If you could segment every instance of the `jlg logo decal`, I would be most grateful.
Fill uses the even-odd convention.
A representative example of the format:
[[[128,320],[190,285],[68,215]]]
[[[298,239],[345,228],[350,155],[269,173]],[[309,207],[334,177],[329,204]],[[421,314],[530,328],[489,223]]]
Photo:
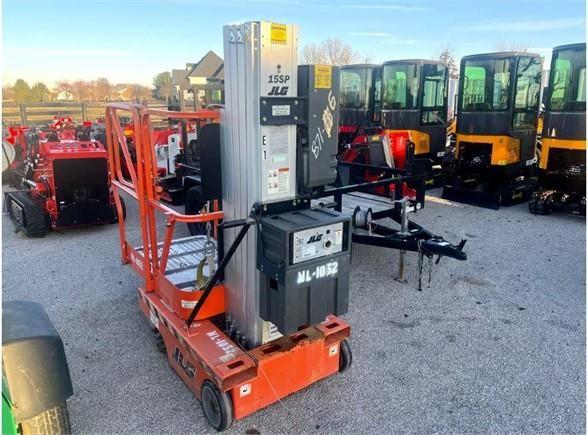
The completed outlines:
[[[178,347],[175,347],[173,355],[173,358],[176,362],[184,371],[189,377],[194,378],[196,373],[194,366],[185,358],[181,352]]]
[[[277,70],[277,74],[270,74],[268,77],[268,83],[273,85],[268,93],[268,96],[286,96],[288,92],[289,88],[287,85],[290,80],[290,75],[286,74],[281,74],[282,66],[278,64],[276,68]],[[276,84],[284,84],[284,86],[276,86]]]
[[[271,96],[283,96],[287,95],[289,87],[287,86],[273,86],[271,90],[269,91],[268,95]]]
[[[314,243],[320,241],[322,238],[323,234],[318,234],[311,236],[307,242],[307,244]]]

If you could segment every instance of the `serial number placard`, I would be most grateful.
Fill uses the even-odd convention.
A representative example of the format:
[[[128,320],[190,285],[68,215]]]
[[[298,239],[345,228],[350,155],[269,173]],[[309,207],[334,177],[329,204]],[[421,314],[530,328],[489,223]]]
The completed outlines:
[[[301,284],[308,283],[316,279],[320,279],[324,278],[335,277],[338,272],[338,262],[334,261],[321,265],[316,266],[314,269],[310,269],[298,271],[297,284]]]

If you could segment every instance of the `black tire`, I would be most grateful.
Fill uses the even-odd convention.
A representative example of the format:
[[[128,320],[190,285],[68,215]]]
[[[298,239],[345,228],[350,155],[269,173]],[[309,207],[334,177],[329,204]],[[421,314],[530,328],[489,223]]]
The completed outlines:
[[[193,186],[187,190],[185,196],[185,214],[190,215],[199,214],[202,209],[206,203],[202,198],[202,190],[200,186]],[[206,234],[206,223],[188,223],[187,225],[191,235],[201,235]]]
[[[20,427],[22,435],[37,435],[54,434],[67,435],[71,434],[71,426],[66,402],[61,402],[60,404],[30,419],[20,422]]]
[[[209,424],[215,429],[220,432],[225,430],[231,426],[233,419],[233,411],[232,402],[228,393],[220,392],[216,386],[209,380],[205,380],[203,383],[201,393],[201,402],[204,414]]]
[[[28,191],[19,191],[15,192],[9,192],[6,196],[6,200],[7,210],[15,225],[16,231],[22,231],[27,237],[42,237],[46,235],[50,227],[48,219],[40,205],[33,199]]]
[[[339,372],[344,372],[350,368],[352,364],[352,353],[351,348],[347,340],[343,340],[340,344],[339,357]]]
[[[540,215],[547,215],[551,213],[553,209],[553,197],[550,195],[545,195],[542,191],[533,193],[532,197],[528,204],[529,212],[533,214]]]

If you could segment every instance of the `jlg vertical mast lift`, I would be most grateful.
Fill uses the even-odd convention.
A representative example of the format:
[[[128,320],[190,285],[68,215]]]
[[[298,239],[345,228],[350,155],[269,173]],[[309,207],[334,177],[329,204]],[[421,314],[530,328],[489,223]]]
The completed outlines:
[[[205,417],[216,430],[224,430],[233,422],[317,381],[349,367],[352,355],[346,339],[350,333],[349,325],[336,316],[347,312],[351,234],[350,217],[325,207],[311,208],[309,191],[335,181],[338,119],[338,70],[332,66],[297,66],[297,27],[260,21],[224,27],[226,111],[219,139],[219,124],[207,124],[199,135],[204,150],[215,144],[222,149],[222,212],[214,208],[199,215],[182,215],[162,203],[156,186],[157,166],[151,135],[151,117],[191,120],[197,114],[159,111],[132,104],[110,104],[106,111],[107,135],[113,189],[137,199],[142,242],[136,249],[128,242],[124,224],[120,218],[121,255],[145,280],[139,291],[139,306],[163,338],[170,364],[201,401]],[[207,223],[207,234],[174,240],[175,223]],[[130,116],[135,127],[136,166],[132,161],[119,117]],[[157,215],[163,215],[166,224],[163,238],[158,237]],[[123,212],[119,198],[115,195],[119,217]]]

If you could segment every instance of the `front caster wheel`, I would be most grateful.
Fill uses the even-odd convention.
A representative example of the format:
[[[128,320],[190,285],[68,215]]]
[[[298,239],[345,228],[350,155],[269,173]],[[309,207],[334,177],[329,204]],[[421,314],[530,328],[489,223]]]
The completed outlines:
[[[340,344],[339,361],[339,372],[344,372],[349,369],[352,363],[352,353],[351,348],[347,340],[343,340]]]
[[[225,430],[231,426],[233,418],[233,409],[231,400],[228,393],[220,392],[216,386],[211,381],[207,380],[203,382],[201,393],[201,402],[204,414],[207,420],[211,426],[220,432]]]

